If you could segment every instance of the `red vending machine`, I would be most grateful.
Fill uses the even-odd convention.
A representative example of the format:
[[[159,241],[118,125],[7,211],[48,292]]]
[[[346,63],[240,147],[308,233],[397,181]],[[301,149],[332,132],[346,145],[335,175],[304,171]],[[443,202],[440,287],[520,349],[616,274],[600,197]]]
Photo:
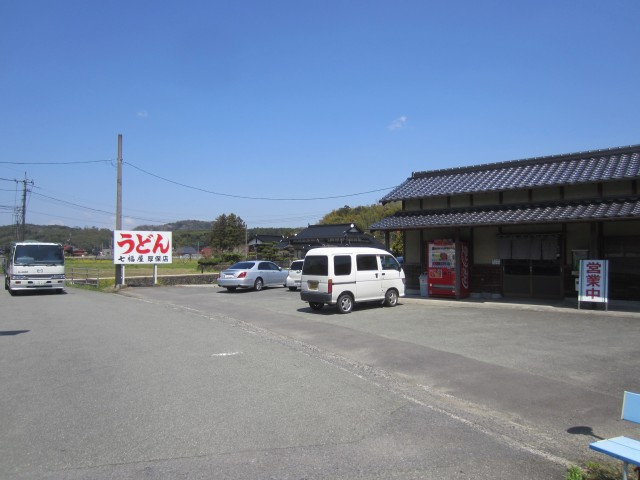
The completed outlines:
[[[428,296],[434,296],[460,298],[469,297],[469,251],[468,244],[464,242],[455,242],[451,240],[435,240],[428,243],[427,252]],[[459,282],[457,277],[459,268]]]

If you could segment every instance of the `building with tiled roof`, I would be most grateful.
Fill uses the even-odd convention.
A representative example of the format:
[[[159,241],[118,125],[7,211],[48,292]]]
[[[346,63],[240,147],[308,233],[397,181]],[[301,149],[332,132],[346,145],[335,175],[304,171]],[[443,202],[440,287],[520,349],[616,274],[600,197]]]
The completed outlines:
[[[279,244],[283,240],[283,236],[279,235],[265,235],[259,234],[261,235],[254,235],[248,239],[247,244],[250,247],[254,247],[259,245],[268,244]]]
[[[426,271],[428,243],[434,240],[449,239],[469,245],[471,264],[471,293],[513,296],[550,297],[575,296],[576,260],[585,256],[591,259],[608,259],[610,267],[610,298],[640,300],[640,196],[638,190],[640,175],[640,145],[626,147],[414,173],[382,199],[382,203],[401,201],[403,210],[370,226],[371,231],[402,231],[405,235],[405,266],[408,288],[418,288],[420,274]]]
[[[318,247],[331,246],[360,246],[382,248],[386,248],[372,236],[364,232],[354,224],[320,224],[318,225],[310,225],[295,235],[287,239],[288,245],[294,249],[296,258],[304,258],[308,250]]]

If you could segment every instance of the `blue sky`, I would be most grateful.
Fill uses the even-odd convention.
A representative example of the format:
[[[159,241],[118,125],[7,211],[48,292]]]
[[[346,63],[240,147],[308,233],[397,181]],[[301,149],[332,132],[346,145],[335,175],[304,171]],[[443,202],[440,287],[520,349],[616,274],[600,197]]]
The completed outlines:
[[[13,223],[25,176],[31,184],[26,217],[28,223],[115,228],[117,136],[123,134],[123,228],[191,219],[211,221],[223,214],[237,214],[251,227],[297,227],[316,223],[323,215],[343,206],[372,205],[414,172],[606,148],[640,143],[640,44],[637,27],[640,20],[639,0],[433,1],[324,0],[313,1],[68,1],[2,0],[0,14],[0,226]]]

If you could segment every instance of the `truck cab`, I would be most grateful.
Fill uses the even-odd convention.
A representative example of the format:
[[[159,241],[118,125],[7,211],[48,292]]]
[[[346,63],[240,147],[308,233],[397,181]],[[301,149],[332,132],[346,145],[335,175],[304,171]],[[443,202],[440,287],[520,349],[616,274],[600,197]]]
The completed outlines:
[[[62,245],[48,242],[24,241],[13,243],[5,256],[3,267],[5,279],[5,289],[12,295],[20,291],[47,290],[62,293],[65,287],[64,254]]]

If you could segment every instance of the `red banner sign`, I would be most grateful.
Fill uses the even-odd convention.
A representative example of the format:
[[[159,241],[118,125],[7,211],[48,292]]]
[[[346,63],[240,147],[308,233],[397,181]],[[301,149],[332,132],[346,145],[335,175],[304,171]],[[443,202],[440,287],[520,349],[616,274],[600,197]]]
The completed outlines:
[[[172,232],[132,231],[114,231],[114,264],[168,264],[172,263]]]

